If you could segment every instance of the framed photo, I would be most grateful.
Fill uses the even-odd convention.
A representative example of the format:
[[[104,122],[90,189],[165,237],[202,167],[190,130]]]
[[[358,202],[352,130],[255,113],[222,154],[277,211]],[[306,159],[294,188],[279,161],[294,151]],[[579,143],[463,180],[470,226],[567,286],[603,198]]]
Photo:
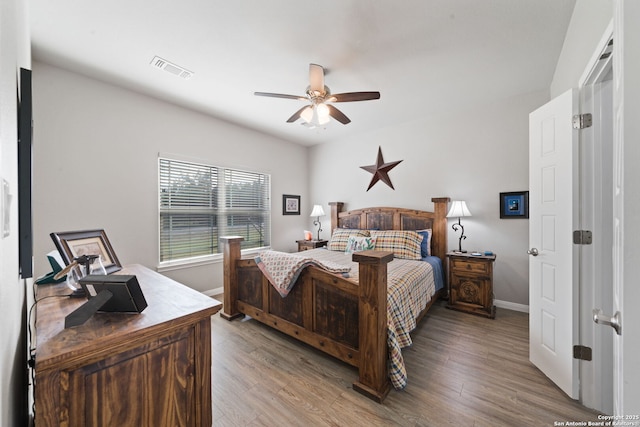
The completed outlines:
[[[529,191],[523,191],[521,192],[504,192],[500,193],[500,219],[515,218],[529,218]]]
[[[91,230],[51,233],[50,235],[64,262],[67,266],[72,262],[74,258],[84,255],[100,255],[103,264],[108,274],[121,270],[122,266],[119,261],[103,229],[98,230]]]
[[[300,196],[294,195],[283,195],[283,215],[300,215]]]

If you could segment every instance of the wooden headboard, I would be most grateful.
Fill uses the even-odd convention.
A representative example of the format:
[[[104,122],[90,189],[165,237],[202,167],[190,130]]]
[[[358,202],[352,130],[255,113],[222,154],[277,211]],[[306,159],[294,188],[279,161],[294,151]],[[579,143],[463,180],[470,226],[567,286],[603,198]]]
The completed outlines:
[[[431,198],[434,205],[434,212],[415,210],[402,208],[380,207],[365,208],[342,212],[344,202],[330,202],[331,210],[331,233],[337,228],[369,229],[386,230],[412,230],[433,229],[431,245],[432,255],[437,256],[445,263],[447,248],[447,226],[446,217],[449,197]]]

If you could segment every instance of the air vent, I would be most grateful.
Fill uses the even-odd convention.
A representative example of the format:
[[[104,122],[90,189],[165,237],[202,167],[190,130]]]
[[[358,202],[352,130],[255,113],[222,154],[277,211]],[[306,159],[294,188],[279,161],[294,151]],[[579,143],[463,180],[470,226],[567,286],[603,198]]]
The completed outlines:
[[[166,71],[172,74],[180,77],[186,80],[187,79],[191,78],[194,73],[184,68],[162,58],[155,56],[150,64],[156,68]]]

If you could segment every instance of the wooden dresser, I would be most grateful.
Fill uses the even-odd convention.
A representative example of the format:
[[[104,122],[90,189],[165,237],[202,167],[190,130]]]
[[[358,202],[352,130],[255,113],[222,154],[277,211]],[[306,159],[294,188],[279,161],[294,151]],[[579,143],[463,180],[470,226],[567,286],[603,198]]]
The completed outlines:
[[[64,295],[70,291],[64,284],[39,286],[36,297],[39,301],[36,306],[35,420],[37,426],[212,426],[211,374],[211,317],[222,307],[222,303],[140,265],[131,265],[114,274],[136,274],[148,306],[141,314],[109,313],[97,313],[83,325],[64,330],[64,317],[85,302],[82,298],[45,298],[52,295]]]
[[[467,253],[449,252],[447,256],[449,261],[449,301],[448,308],[475,314],[495,319],[495,307],[493,303],[493,265],[496,255],[471,255]]]

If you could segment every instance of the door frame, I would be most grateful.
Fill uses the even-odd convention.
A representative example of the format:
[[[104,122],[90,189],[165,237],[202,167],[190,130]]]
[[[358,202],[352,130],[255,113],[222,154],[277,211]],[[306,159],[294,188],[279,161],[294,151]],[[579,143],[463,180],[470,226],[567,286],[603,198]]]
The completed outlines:
[[[579,132],[579,221],[578,228],[593,231],[593,243],[589,245],[578,245],[579,281],[579,315],[579,344],[592,349],[592,361],[579,361],[580,400],[583,405],[608,414],[613,413],[613,382],[611,373],[613,369],[613,337],[610,329],[597,325],[593,321],[593,308],[600,308],[606,313],[612,313],[613,277],[613,264],[611,258],[611,249],[613,245],[613,116],[612,60],[613,20],[611,20],[579,81],[579,106],[581,114],[592,113],[594,125]]]

